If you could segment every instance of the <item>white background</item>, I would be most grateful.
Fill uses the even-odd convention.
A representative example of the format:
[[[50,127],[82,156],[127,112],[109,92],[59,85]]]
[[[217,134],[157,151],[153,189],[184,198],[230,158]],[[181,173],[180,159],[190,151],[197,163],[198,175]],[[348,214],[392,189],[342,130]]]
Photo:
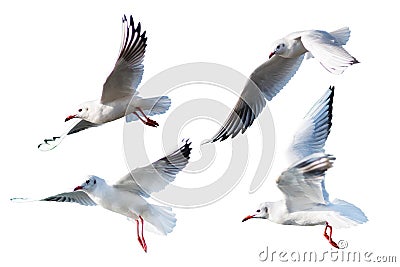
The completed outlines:
[[[199,1],[195,4],[184,1],[111,1],[67,1],[62,4],[40,0],[3,2],[0,9],[1,114],[2,118],[1,145],[2,163],[0,204],[2,213],[0,221],[1,266],[58,266],[110,264],[114,266],[172,264],[194,266],[215,265],[256,266],[269,264],[258,261],[258,254],[268,245],[272,251],[332,251],[322,234],[323,226],[308,227],[282,226],[261,219],[242,223],[240,219],[256,210],[259,202],[281,198],[274,179],[287,167],[285,152],[290,140],[305,113],[330,85],[336,85],[332,131],[326,145],[326,151],[336,156],[335,168],[328,171],[326,185],[332,199],[337,197],[358,205],[370,219],[367,224],[348,229],[334,230],[335,240],[346,240],[351,251],[370,251],[378,255],[397,255],[397,206],[399,130],[398,119],[398,9],[394,1],[321,1],[247,1],[246,5],[228,1]],[[296,76],[269,105],[274,118],[276,133],[276,150],[274,162],[267,180],[255,194],[247,194],[255,166],[251,165],[239,185],[223,199],[211,205],[196,209],[175,209],[178,220],[176,228],[167,237],[146,233],[148,253],[143,252],[136,239],[135,225],[121,216],[96,207],[87,207],[66,203],[50,203],[38,202],[22,204],[10,203],[10,197],[43,197],[70,190],[83,182],[86,174],[95,174],[111,181],[126,173],[122,139],[123,120],[71,136],[54,151],[43,153],[35,148],[44,138],[59,134],[65,129],[64,118],[73,112],[79,103],[99,97],[103,83],[114,65],[119,49],[121,33],[121,19],[122,14],[132,14],[147,31],[148,41],[143,82],[167,68],[184,63],[200,61],[224,64],[248,75],[268,57],[272,42],[293,31],[311,29],[333,30],[348,25],[353,33],[345,48],[361,62],[337,76],[328,73],[314,60],[305,61]],[[194,123],[185,133],[193,136],[193,160],[199,159],[198,142],[214,133],[216,127],[200,131]],[[165,153],[163,148],[149,144],[154,161]],[[182,172],[176,183],[189,184],[186,179],[196,181],[196,176]],[[217,144],[217,158],[229,155],[229,146]],[[254,125],[246,135],[257,138],[258,129]],[[155,118],[161,125],[169,113]],[[250,161],[256,162],[259,152],[255,151]],[[145,131],[162,131],[162,127]],[[234,106],[234,98],[227,105]],[[197,95],[187,94],[186,99]]]

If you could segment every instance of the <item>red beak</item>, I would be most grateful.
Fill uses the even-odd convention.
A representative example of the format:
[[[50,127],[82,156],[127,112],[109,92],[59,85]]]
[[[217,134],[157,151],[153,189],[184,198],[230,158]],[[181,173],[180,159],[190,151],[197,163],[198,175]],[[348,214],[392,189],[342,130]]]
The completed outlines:
[[[74,118],[76,118],[76,115],[72,115],[68,116],[65,120],[65,122],[66,122]]]
[[[273,56],[275,55],[275,51],[273,52],[271,52],[269,56],[269,59]]]
[[[79,186],[75,187],[73,191],[81,190],[84,188],[82,186]]]
[[[244,222],[250,219],[254,218],[254,215],[249,215],[245,217],[242,221],[243,222]]]

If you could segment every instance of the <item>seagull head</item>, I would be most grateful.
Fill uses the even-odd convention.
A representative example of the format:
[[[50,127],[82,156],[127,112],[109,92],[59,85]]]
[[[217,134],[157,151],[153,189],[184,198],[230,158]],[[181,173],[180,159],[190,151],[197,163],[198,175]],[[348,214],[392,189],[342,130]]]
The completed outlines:
[[[65,122],[66,122],[72,119],[77,118],[84,119],[86,120],[89,116],[90,111],[93,109],[93,106],[91,102],[87,102],[82,104],[77,108],[77,109],[75,114],[67,116],[65,120]]]
[[[74,191],[80,190],[84,190],[88,192],[90,192],[96,189],[99,185],[100,184],[104,182],[104,180],[98,177],[93,175],[89,175],[87,178],[87,180],[79,186],[75,187]]]
[[[275,55],[283,55],[286,50],[288,45],[287,44],[283,39],[276,41],[273,46],[273,50],[269,55],[269,59]]]
[[[263,219],[268,219],[269,217],[269,210],[270,206],[268,202],[263,202],[265,203],[261,203],[258,209],[257,209],[255,214],[246,216],[242,221],[242,222],[246,221],[250,219],[256,218]]]

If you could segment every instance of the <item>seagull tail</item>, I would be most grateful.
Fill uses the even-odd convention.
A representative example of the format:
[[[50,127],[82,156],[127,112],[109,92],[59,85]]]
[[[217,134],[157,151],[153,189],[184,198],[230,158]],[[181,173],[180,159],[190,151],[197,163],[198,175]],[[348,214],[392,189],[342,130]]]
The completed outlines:
[[[146,98],[142,98],[138,99],[135,103],[135,107],[137,107],[141,109],[147,116],[152,116],[162,114],[168,111],[171,105],[171,99],[167,96],[162,96],[160,97]],[[129,122],[134,121],[139,119],[133,114],[128,114],[126,117],[126,122]]]
[[[327,218],[327,221],[331,224],[336,228],[344,228],[352,226],[359,224],[362,224],[368,221],[368,219],[361,209],[352,204],[340,199],[336,199],[331,203],[333,206],[334,214],[332,214],[331,218]]]
[[[172,232],[176,224],[176,220],[175,215],[172,211],[172,208],[163,206],[149,204],[149,208],[148,211],[147,211],[142,214],[144,219],[155,227],[160,234],[166,235],[171,232]]]

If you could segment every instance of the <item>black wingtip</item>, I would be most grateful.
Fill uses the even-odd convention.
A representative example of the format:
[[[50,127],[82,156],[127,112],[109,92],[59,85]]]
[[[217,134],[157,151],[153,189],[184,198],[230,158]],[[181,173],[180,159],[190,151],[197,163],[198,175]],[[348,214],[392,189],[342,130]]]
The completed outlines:
[[[122,23],[126,22],[127,20],[125,13],[122,18]]]
[[[357,60],[357,59],[353,57],[353,61],[351,62],[351,66],[352,65],[356,64],[361,63],[361,62]]]
[[[185,140],[181,140],[186,143],[180,148],[180,150],[182,154],[185,158],[190,159],[190,155],[192,148],[189,146],[193,143],[188,139],[183,139]]]
[[[329,110],[328,108],[329,120],[329,130],[328,135],[330,132],[330,130],[332,125],[333,109],[333,101],[335,89],[335,86],[330,86],[329,89],[331,90],[331,94],[329,96],[329,100],[328,104]]]

